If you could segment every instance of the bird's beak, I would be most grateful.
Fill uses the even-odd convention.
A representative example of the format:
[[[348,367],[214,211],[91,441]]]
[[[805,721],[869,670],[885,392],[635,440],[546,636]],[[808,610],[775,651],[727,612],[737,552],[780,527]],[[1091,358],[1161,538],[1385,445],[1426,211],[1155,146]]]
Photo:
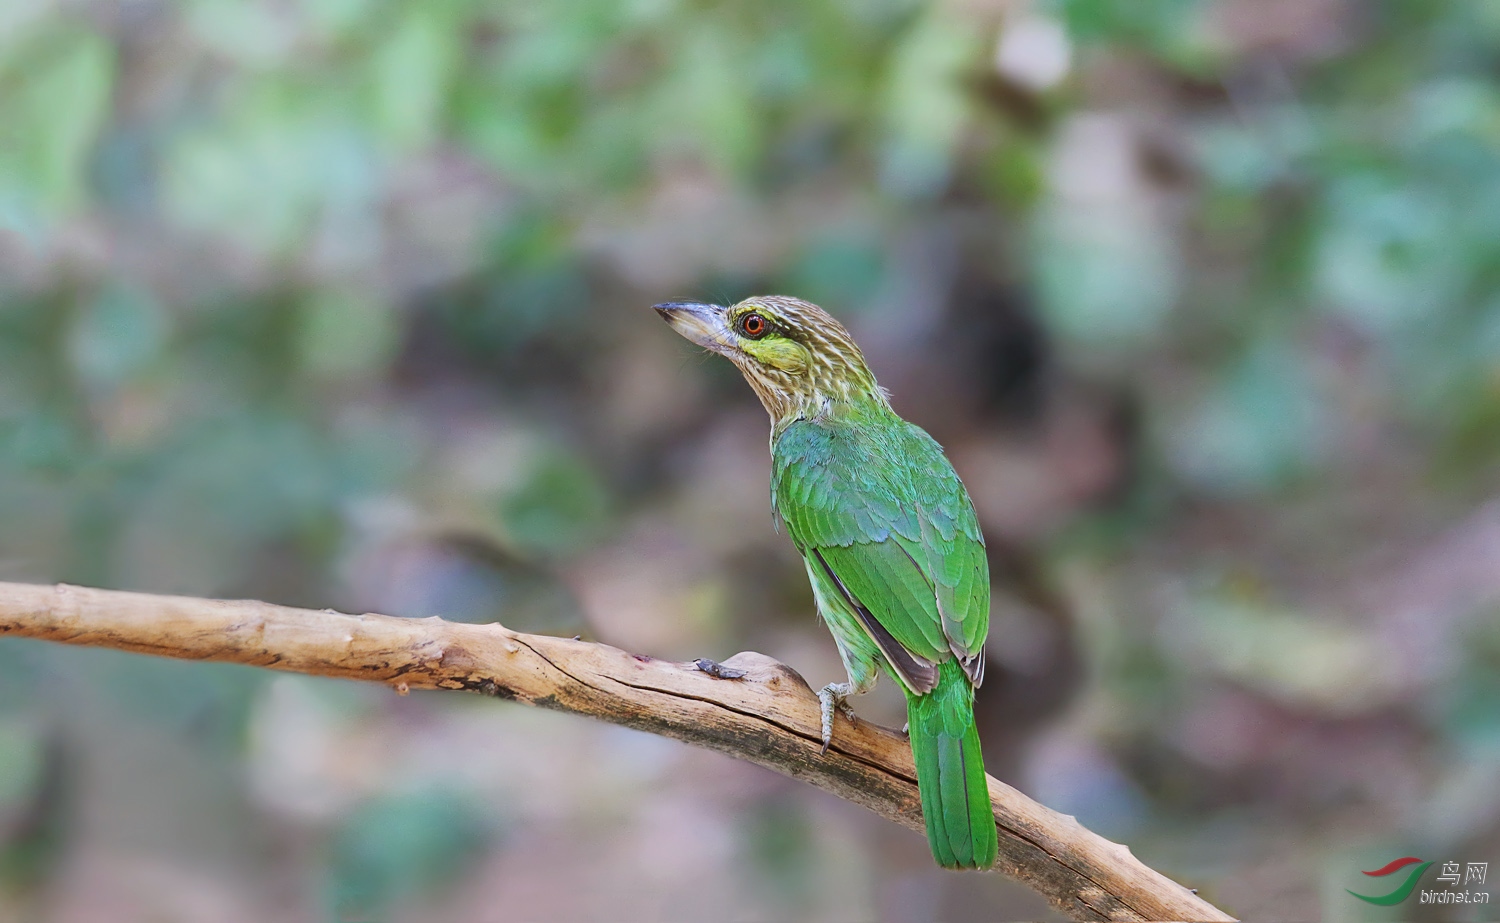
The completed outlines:
[[[677,333],[695,344],[719,353],[725,353],[733,348],[733,341],[725,319],[726,308],[716,305],[692,302],[675,302],[654,305],[655,309]]]

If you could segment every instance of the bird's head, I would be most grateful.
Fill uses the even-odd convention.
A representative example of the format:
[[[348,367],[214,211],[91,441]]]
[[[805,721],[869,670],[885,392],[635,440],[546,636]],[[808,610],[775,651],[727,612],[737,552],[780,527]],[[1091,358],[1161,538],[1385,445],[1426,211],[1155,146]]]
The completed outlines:
[[[682,337],[734,361],[757,394],[776,425],[781,425],[799,417],[820,415],[837,403],[873,401],[884,406],[886,399],[847,330],[821,307],[785,296],[756,296],[729,307],[693,302],[655,304],[655,308]]]

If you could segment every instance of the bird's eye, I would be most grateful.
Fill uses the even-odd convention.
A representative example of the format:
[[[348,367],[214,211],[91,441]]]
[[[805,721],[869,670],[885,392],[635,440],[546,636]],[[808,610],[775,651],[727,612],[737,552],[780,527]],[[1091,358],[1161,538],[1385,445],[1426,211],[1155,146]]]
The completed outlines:
[[[764,336],[769,330],[769,325],[762,315],[752,312],[741,317],[738,323],[739,332],[744,336],[753,339],[758,339]]]

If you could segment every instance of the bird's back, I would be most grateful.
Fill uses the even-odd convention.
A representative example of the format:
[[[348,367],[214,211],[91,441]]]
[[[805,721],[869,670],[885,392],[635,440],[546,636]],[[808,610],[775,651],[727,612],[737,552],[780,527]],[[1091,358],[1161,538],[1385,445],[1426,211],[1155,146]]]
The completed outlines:
[[[912,653],[937,663],[951,652],[972,663],[971,677],[982,679],[980,654],[988,628],[989,594],[988,563],[972,501],[938,443],[918,427],[888,412],[882,419],[798,420],[784,429],[773,444],[772,502],[777,514],[804,555],[821,548],[845,584],[865,583],[863,569],[882,590],[861,594],[875,617],[897,634]],[[909,562],[920,579],[899,580]],[[882,543],[880,551],[867,546]]]

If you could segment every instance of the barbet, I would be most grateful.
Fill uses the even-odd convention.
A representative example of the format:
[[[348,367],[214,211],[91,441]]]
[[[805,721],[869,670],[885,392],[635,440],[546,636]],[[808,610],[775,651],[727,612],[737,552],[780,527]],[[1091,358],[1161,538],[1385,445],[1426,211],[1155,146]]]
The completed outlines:
[[[987,868],[995,862],[997,841],[972,705],[974,690],[983,681],[990,589],[984,542],[970,498],[936,440],[895,413],[845,328],[819,307],[792,297],[755,297],[729,307],[696,303],[673,303],[654,306],[680,335],[735,362],[764,405],[772,420],[772,505],[803,557],[820,614],[833,634],[849,680],[820,690],[824,750],[832,737],[833,713],[849,695],[870,690],[882,668],[900,684],[907,698],[909,732],[928,839],[935,861],[947,868]]]

